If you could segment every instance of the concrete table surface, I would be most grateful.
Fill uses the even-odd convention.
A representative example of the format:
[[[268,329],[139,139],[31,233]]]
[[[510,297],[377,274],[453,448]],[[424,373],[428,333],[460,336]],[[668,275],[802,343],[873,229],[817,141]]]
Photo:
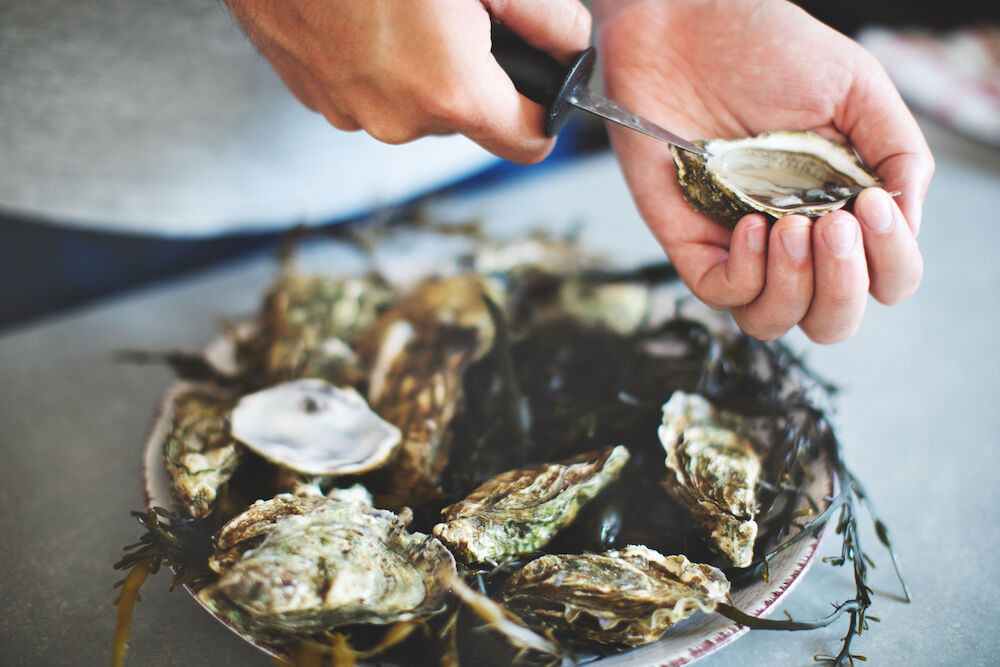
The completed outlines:
[[[871,574],[876,597],[872,613],[882,619],[853,644],[871,665],[1000,665],[1000,591],[995,564],[1000,547],[998,472],[1000,468],[1000,361],[1000,261],[1000,155],[928,124],[924,125],[939,167],[927,199],[921,241],[926,267],[922,289],[907,303],[889,309],[872,302],[858,335],[844,343],[822,348],[793,332],[786,339],[812,367],[842,387],[835,424],[850,466],[864,483],[891,531],[915,601],[902,604],[888,556],[868,533],[867,546],[878,567]],[[112,585],[121,575],[110,566],[140,531],[127,512],[142,508],[141,448],[156,407],[172,376],[165,368],[113,363],[113,351],[123,349],[198,349],[216,334],[219,317],[252,314],[276,267],[271,257],[255,257],[99,304],[82,311],[0,334],[0,665],[107,665],[114,622]],[[430,207],[439,218],[482,216],[490,227],[512,232],[541,224],[557,229],[580,224],[583,240],[625,261],[653,260],[661,253],[636,214],[612,157],[599,155],[491,189],[442,198]],[[168,576],[151,577],[136,608],[128,658],[129,665],[271,665],[271,661],[214,621],[183,591],[168,592]],[[698,663],[706,665],[811,665],[813,655],[838,650],[843,623],[823,631],[796,633],[755,631]],[[830,602],[853,595],[850,571],[817,563],[781,607],[801,619],[827,614]],[[838,540],[830,538],[823,553],[839,553]]]

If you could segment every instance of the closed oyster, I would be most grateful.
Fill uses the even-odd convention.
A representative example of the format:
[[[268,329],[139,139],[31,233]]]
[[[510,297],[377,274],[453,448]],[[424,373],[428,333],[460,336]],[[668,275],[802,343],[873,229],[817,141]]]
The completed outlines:
[[[267,459],[293,471],[308,475],[331,476],[361,473],[380,467],[388,460],[400,442],[401,436],[398,428],[378,416],[353,388],[339,388],[319,379],[301,379],[275,386],[243,397],[232,411],[232,434],[249,448]]]
[[[655,641],[671,626],[700,610],[709,613],[727,599],[730,585],[721,571],[709,565],[690,563],[684,555],[665,556],[644,546],[629,546],[621,550],[591,555],[546,555],[528,563],[509,580],[500,591],[501,602],[535,629],[570,632],[600,643],[633,646]]]
[[[171,401],[169,430],[164,440],[164,458],[174,499],[191,517],[205,517],[211,513],[221,488],[229,481],[242,459],[243,449],[230,435],[229,412],[232,402],[227,396],[191,388],[176,394]]]
[[[761,476],[761,460],[750,440],[736,431],[741,430],[741,418],[736,414],[718,410],[701,396],[677,391],[663,407],[663,423],[657,432],[667,454],[666,465],[669,471],[663,481],[664,488],[687,509],[708,534],[710,546],[726,557],[738,568],[751,565],[758,526],[754,519],[757,511],[756,488]]]
[[[313,510],[326,505],[328,501],[321,496],[303,496],[281,493],[268,500],[258,500],[238,515],[229,520],[212,538],[213,552],[208,561],[210,569],[220,574],[227,570],[242,557],[244,553],[260,544],[285,517],[303,515]]]
[[[385,491],[407,501],[426,495],[434,488],[446,463],[450,440],[449,426],[463,400],[461,378],[466,368],[490,349],[494,338],[494,324],[483,296],[502,302],[502,292],[493,280],[480,276],[460,275],[423,284],[380,316],[359,346],[359,355],[368,371],[368,402],[380,416],[400,428],[404,437],[398,453],[388,467]]]
[[[266,297],[258,320],[261,330],[255,338],[258,349],[250,352],[262,367],[259,371],[273,383],[303,377],[319,377],[338,384],[352,380],[354,358],[351,347],[393,298],[391,291],[370,277],[334,277],[290,272],[283,275],[273,286]]]
[[[582,322],[591,323],[606,327],[619,334],[630,335],[640,328],[650,316],[651,294],[649,286],[636,282],[597,283],[580,280],[568,280],[561,285],[559,291],[557,313],[573,316]]]
[[[731,140],[701,140],[694,142],[711,153],[710,157],[672,148],[679,183],[686,198],[695,208],[718,222],[733,226],[747,213],[763,213],[775,218],[795,214],[818,217],[842,207],[863,189],[881,185],[880,180],[847,148],[811,132],[769,132],[754,137]]]
[[[435,538],[421,533],[408,533],[397,515],[360,504],[316,498],[300,499],[284,498],[279,505],[251,507],[252,517],[236,517],[240,530],[224,527],[221,534],[235,540],[250,533],[264,533],[263,539],[233,562],[231,555],[213,558],[214,565],[222,571],[219,580],[198,593],[203,602],[244,630],[266,634],[311,634],[345,625],[360,623],[385,624],[436,614],[443,609],[456,566],[451,553]]]
[[[596,454],[585,455],[563,463],[545,464],[526,469],[507,471],[488,480],[465,499],[442,510],[443,522],[434,526],[433,533],[466,563],[497,562],[507,557],[520,555],[536,551],[549,542],[556,533],[574,520],[580,508],[618,478],[629,458],[628,449],[616,445]]]
[[[522,281],[531,278],[527,274],[567,275],[577,273],[587,268],[605,265],[598,258],[585,254],[577,243],[538,236],[532,236],[485,244],[478,248],[471,259],[472,271],[482,274],[493,274],[502,273]]]

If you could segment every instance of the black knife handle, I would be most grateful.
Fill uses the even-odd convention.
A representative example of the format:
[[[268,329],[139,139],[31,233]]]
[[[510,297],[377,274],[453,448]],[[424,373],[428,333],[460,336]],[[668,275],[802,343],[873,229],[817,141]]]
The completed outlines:
[[[492,24],[492,53],[503,70],[507,73],[517,90],[526,97],[546,108],[547,116],[544,131],[546,136],[553,137],[562,129],[573,107],[566,100],[578,87],[586,85],[592,75],[596,59],[596,50],[591,47],[582,52],[570,66],[563,65],[548,54],[529,45],[508,28],[494,20]]]

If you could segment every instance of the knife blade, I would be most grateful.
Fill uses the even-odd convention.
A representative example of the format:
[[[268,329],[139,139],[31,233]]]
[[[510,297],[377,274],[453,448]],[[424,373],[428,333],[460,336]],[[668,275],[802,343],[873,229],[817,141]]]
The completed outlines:
[[[546,108],[547,116],[544,131],[547,137],[555,136],[565,124],[572,109],[578,108],[628,128],[666,142],[684,150],[708,157],[708,152],[653,122],[588,88],[587,84],[593,72],[596,61],[596,50],[591,47],[582,52],[568,67],[555,60],[552,56],[529,45],[507,27],[494,20],[492,24],[492,53],[520,93]]]

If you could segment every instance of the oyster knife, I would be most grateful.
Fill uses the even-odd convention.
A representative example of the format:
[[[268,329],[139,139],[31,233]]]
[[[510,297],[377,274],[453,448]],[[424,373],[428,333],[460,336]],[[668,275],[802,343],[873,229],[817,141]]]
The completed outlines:
[[[586,87],[596,63],[596,50],[592,47],[583,51],[569,67],[557,62],[552,56],[529,45],[508,28],[494,20],[492,24],[492,53],[520,93],[545,107],[548,111],[544,130],[547,137],[553,137],[561,130],[573,108],[578,108],[631,129],[664,141],[684,150],[703,156],[709,155],[705,150]]]

